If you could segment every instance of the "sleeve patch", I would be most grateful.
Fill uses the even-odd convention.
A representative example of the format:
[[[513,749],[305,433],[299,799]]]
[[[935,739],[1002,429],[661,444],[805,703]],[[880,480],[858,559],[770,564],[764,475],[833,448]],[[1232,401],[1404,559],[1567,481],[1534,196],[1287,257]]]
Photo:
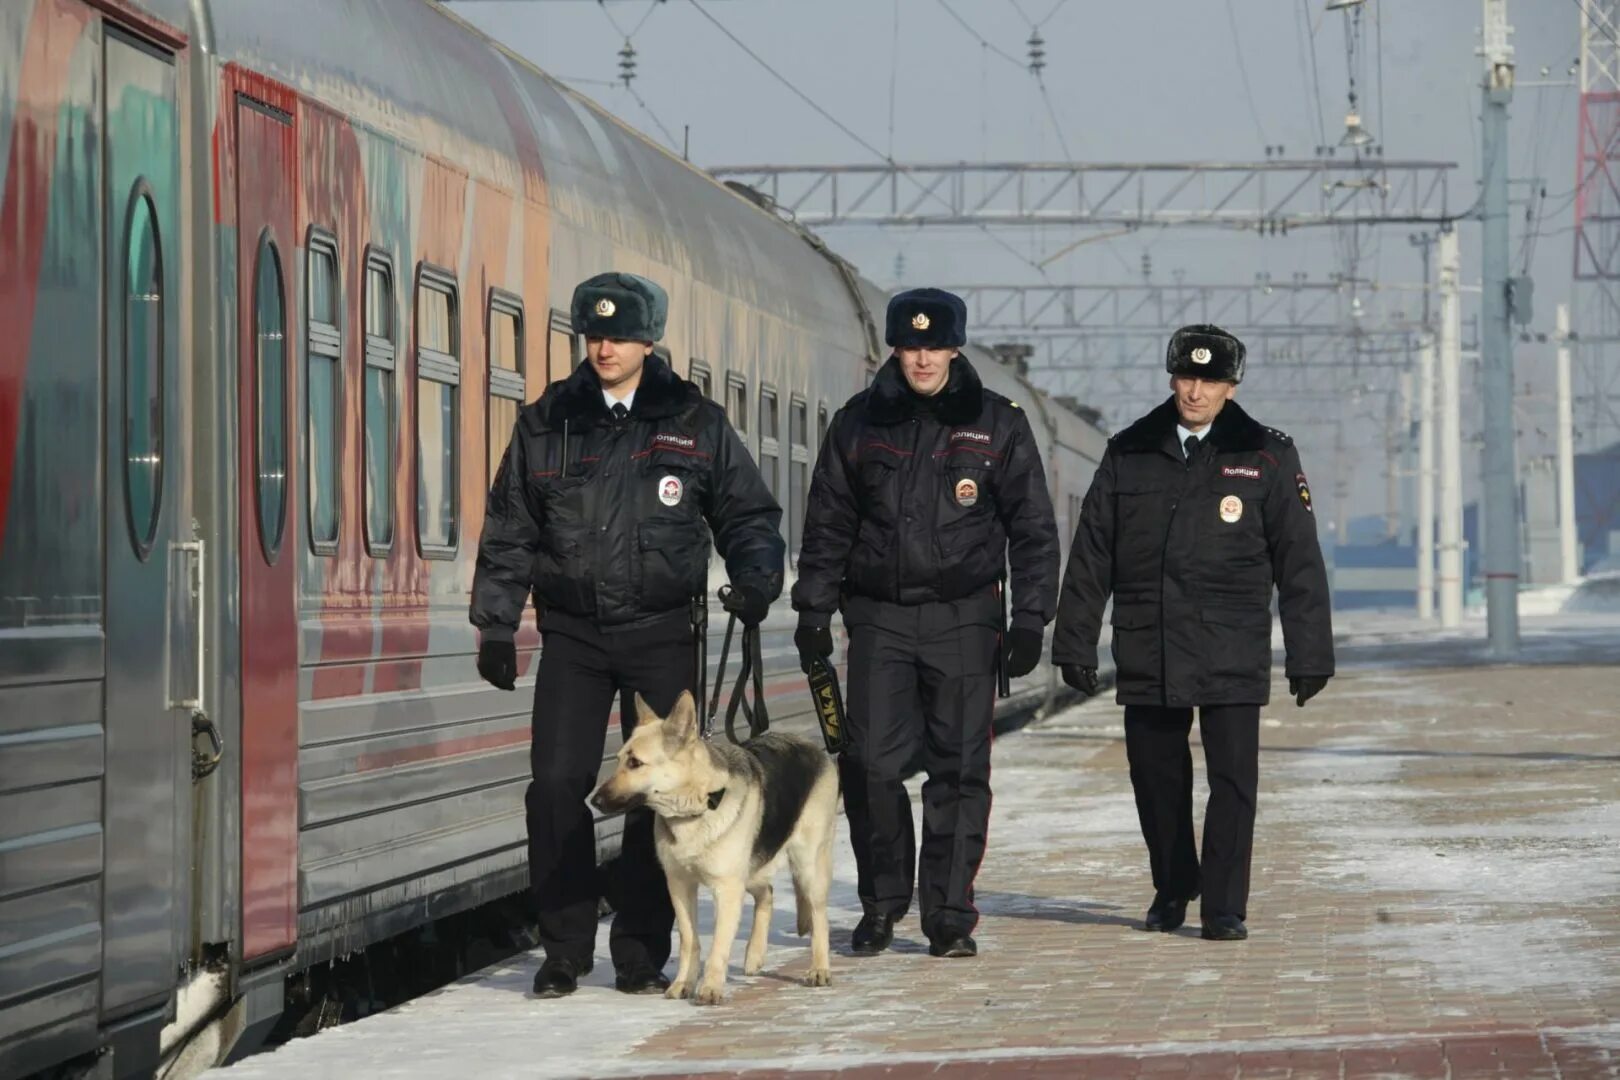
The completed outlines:
[[[1311,496],[1305,474],[1301,473],[1296,474],[1295,481],[1300,500],[1307,511],[1314,513]]]

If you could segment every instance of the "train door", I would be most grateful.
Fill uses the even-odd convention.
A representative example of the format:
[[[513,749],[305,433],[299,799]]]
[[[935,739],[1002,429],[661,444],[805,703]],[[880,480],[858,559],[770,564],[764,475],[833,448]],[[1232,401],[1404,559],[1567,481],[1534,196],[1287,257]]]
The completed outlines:
[[[189,804],[189,714],[171,706],[169,618],[186,616],[171,596],[171,554],[182,522],[178,496],[184,467],[179,368],[180,322],[179,141],[175,57],[106,25],[105,29],[104,342],[105,714],[103,951],[103,1020],[161,1002],[172,987],[181,954],[188,872],[176,839]]]
[[[256,79],[234,98],[237,221],[238,397],[238,490],[241,656],[241,837],[242,957],[248,961],[270,958],[289,950],[296,940],[297,802],[297,627],[295,609],[295,511],[292,429],[295,361],[292,344],[296,146],[292,94]]]

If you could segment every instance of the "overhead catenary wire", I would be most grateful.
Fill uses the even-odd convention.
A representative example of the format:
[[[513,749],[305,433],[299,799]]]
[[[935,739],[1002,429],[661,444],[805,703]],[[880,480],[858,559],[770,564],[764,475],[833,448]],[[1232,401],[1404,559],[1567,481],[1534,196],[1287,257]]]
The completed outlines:
[[[667,143],[672,149],[679,150],[680,145],[657,115],[633,87],[626,83],[625,88],[636,102],[651,119],[664,136]]]
[[[1226,0],[1225,6],[1229,27],[1233,38],[1234,52],[1249,110],[1262,146],[1269,145],[1255,100],[1243,52],[1241,35],[1239,33],[1231,0]]]
[[[815,112],[864,149],[880,160],[898,169],[898,173],[935,201],[949,204],[947,200],[924,184],[882,151],[841,121],[802,90],[750,47],[701,4],[700,0],[687,0],[692,7],[759,66]],[[1034,268],[1044,277],[1047,273],[1040,265],[983,225],[978,225],[979,231],[1020,261]]]
[[[1017,58],[998,47],[987,39],[950,6],[947,0],[936,0],[940,7],[946,11],[949,16],[987,50],[1021,70],[1026,69],[1026,61]]]

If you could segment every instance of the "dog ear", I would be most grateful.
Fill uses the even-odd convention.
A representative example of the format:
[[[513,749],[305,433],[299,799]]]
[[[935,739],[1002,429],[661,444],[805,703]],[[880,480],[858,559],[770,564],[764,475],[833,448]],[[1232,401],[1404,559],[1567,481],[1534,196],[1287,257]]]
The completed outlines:
[[[634,706],[638,725],[662,722],[663,718],[658,715],[645,700],[640,693],[635,693],[634,698]]]
[[[697,715],[695,702],[691,693],[683,691],[666,721],[668,733],[672,739],[680,743],[691,741],[697,737]]]

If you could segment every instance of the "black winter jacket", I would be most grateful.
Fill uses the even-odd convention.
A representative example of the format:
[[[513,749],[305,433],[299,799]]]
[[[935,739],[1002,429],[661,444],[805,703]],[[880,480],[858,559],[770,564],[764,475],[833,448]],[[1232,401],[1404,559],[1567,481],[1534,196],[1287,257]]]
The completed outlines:
[[[1332,676],[1334,668],[1329,589],[1305,476],[1291,438],[1254,421],[1233,401],[1227,402],[1187,462],[1177,438],[1178,413],[1172,398],[1112,439],[1085,498],[1065,577],[1054,637],[1053,662],[1095,668],[1101,617],[1111,592],[1118,703],[1178,706],[1268,703],[1270,690],[1272,589],[1277,588],[1289,677]]]
[[[793,602],[804,624],[827,625],[843,594],[902,604],[960,600],[990,590],[1011,558],[1012,625],[1041,631],[1054,615],[1061,547],[1036,441],[1025,412],[1000,394],[984,389],[970,362],[959,355],[952,360],[946,386],[933,400],[912,393],[894,356],[879,371],[870,387],[854,396],[834,417],[813,474]]]
[[[598,377],[587,361],[522,410],[490,493],[474,577],[470,619],[486,639],[511,640],[532,587],[538,611],[555,610],[607,629],[644,623],[688,606],[693,597],[706,591],[711,529],[732,583],[749,583],[771,600],[781,593],[785,545],[779,533],[781,510],[723,411],[654,355],[648,357],[627,419],[616,422],[605,406]]]

